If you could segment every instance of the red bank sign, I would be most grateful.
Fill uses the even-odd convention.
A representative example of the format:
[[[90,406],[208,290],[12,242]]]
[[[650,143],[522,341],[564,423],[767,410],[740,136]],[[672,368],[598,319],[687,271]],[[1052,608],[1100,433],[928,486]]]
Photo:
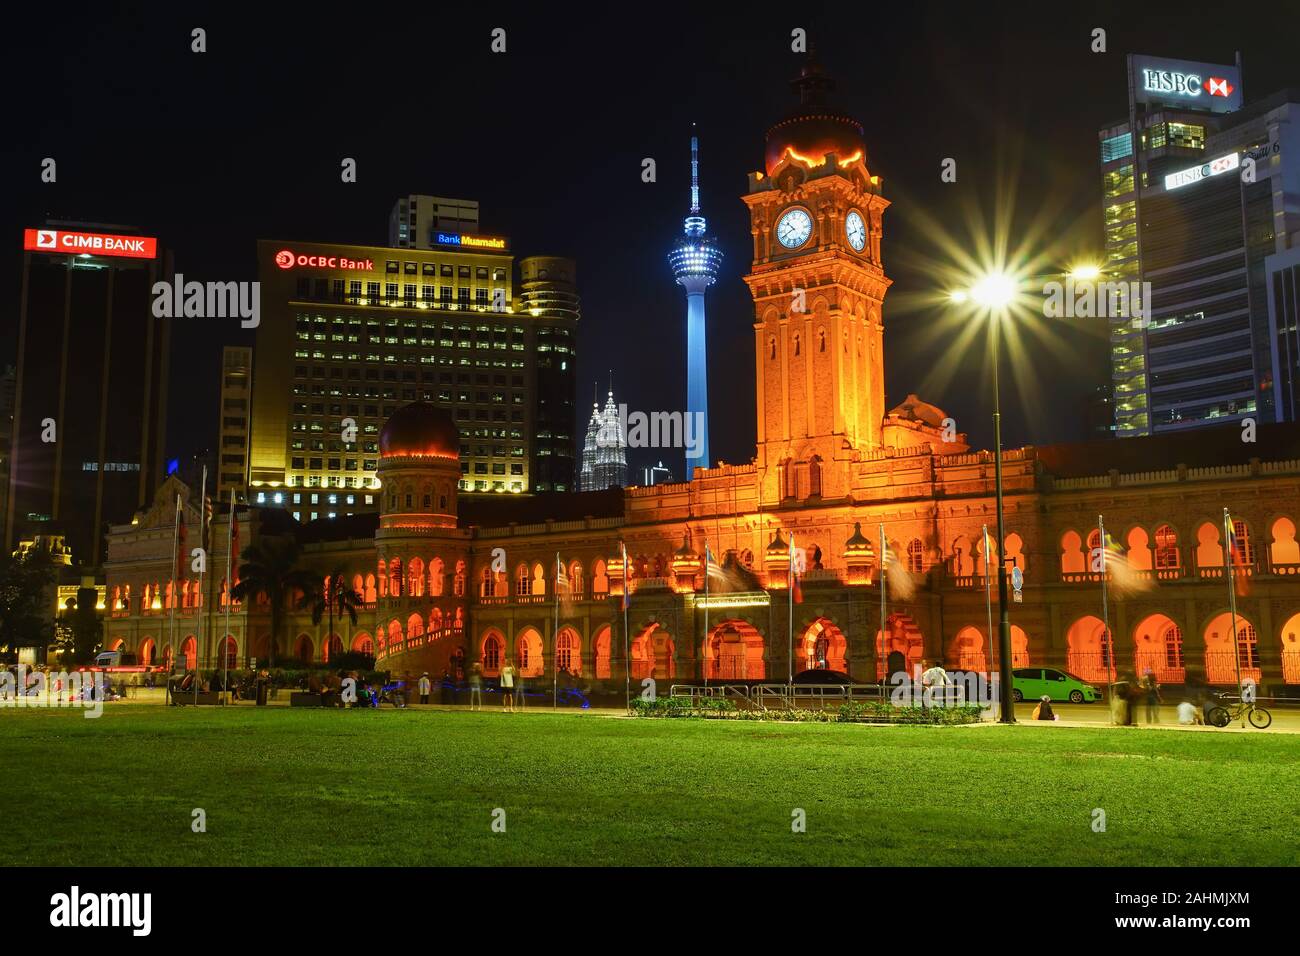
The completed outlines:
[[[373,259],[356,260],[341,256],[306,254],[301,254],[284,248],[275,254],[274,261],[279,268],[286,270],[296,267],[326,268],[359,271],[374,271]]]
[[[150,237],[72,232],[47,229],[25,229],[24,234],[24,250],[60,254],[80,254],[151,259],[156,258],[156,238]]]

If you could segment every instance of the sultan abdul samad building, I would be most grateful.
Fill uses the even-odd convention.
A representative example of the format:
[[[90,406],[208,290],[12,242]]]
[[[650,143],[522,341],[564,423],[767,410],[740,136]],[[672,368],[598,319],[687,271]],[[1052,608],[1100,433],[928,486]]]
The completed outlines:
[[[789,663],[788,536],[811,555],[793,615],[794,672],[825,666],[870,682],[884,671],[884,656],[941,657],[954,669],[987,667],[986,572],[982,526],[994,527],[994,459],[942,430],[943,412],[912,396],[890,411],[884,403],[882,306],[890,283],[882,268],[881,246],[887,201],[870,169],[861,125],[825,104],[825,76],[809,66],[796,82],[800,106],[768,131],[764,169],[748,177],[753,264],[746,278],[754,301],[756,454],[750,463],[699,469],[688,483],[458,503],[458,434],[447,413],[428,404],[407,405],[390,418],[381,434],[382,512],[299,525],[281,510],[240,509],[240,546],[269,534],[293,534],[303,543],[303,564],[323,576],[341,568],[366,601],[358,622],[313,623],[305,611],[290,612],[278,657],[325,661],[344,648],[373,651],[382,669],[440,674],[449,663],[480,661],[490,677],[510,654],[528,675],[549,677],[556,666],[586,681],[624,683],[622,593],[630,590],[630,667],[634,678],[785,680]],[[1104,681],[1110,669],[1155,673],[1165,683],[1198,677],[1231,685],[1237,670],[1273,686],[1300,683],[1300,438],[1293,426],[1260,425],[1257,443],[1244,443],[1239,429],[1008,451],[1004,455],[1007,537],[1002,550],[1024,573],[1023,601],[1010,607],[1015,664],[1063,666],[1089,680]],[[175,495],[181,494],[192,541],[198,528],[197,494],[170,478],[150,508],[109,536],[107,642],[156,661],[175,652],[233,665],[268,658],[270,623],[266,604],[225,608],[226,516],[215,519],[209,593],[200,598],[195,583],[169,581]],[[1090,561],[1099,513],[1127,557],[1126,583],[1111,577],[1112,662],[1104,636],[1100,580]],[[1237,634],[1232,634],[1221,515],[1230,505],[1240,546],[1232,556],[1238,609]],[[889,557],[908,573],[887,578],[888,614],[883,643],[879,625],[882,523]],[[705,609],[704,541],[725,566],[726,581],[712,580]],[[556,618],[556,553],[569,581]],[[804,311],[795,311],[795,289],[807,290]]]

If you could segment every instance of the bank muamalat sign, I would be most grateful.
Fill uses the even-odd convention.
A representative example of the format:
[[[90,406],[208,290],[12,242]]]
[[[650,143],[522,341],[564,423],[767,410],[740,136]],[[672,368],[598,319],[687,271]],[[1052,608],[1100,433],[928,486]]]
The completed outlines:
[[[1165,191],[1171,191],[1186,185],[1239,168],[1240,164],[1240,157],[1238,153],[1234,152],[1205,163],[1170,174],[1165,177]]]
[[[1184,106],[1215,112],[1228,112],[1241,108],[1240,79],[1238,69],[1233,66],[1140,56],[1134,56],[1132,60],[1134,101]]]
[[[157,255],[156,238],[152,237],[93,233],[35,228],[24,230],[24,250],[57,254],[87,255],[153,259]]]

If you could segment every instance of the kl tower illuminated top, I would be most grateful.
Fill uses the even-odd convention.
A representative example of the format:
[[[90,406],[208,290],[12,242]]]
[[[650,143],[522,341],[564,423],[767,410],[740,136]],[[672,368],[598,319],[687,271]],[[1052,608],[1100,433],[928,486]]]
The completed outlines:
[[[698,432],[697,445],[698,455],[686,457],[686,479],[690,479],[695,468],[711,466],[708,442],[708,407],[705,292],[716,281],[723,255],[714,238],[705,235],[707,220],[700,214],[697,137],[691,136],[691,200],[690,215],[684,219],[684,236],[675,243],[668,257],[675,280],[687,293],[687,410],[692,437]]]

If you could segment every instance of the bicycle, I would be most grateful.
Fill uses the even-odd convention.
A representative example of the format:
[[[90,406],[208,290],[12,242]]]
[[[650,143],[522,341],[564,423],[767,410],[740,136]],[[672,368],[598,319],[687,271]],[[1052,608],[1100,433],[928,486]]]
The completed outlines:
[[[1226,727],[1231,723],[1244,717],[1249,720],[1250,724],[1258,729],[1266,729],[1271,723],[1271,714],[1265,709],[1252,701],[1242,701],[1230,707],[1223,704],[1211,708],[1206,717],[1207,723],[1218,728]]]

